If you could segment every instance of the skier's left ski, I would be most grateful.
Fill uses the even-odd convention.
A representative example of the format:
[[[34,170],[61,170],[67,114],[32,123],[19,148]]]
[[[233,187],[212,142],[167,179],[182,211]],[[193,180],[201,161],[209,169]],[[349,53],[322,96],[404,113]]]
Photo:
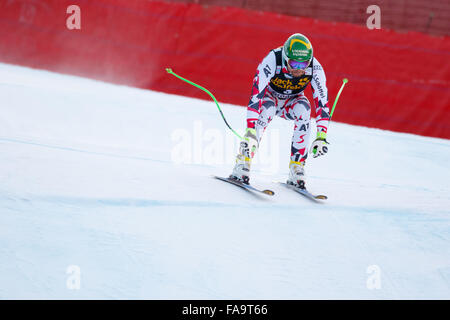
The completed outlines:
[[[308,191],[305,189],[301,189],[289,184],[283,182],[279,182],[279,183],[292,190],[314,201],[319,200],[326,200],[327,198],[327,196],[323,195],[316,195],[312,194]]]
[[[253,192],[261,193],[272,196],[275,194],[274,191],[270,190],[261,190],[254,187],[248,184],[238,181],[234,179],[217,176],[212,176],[215,178],[232,184],[247,190],[250,191],[255,191]]]

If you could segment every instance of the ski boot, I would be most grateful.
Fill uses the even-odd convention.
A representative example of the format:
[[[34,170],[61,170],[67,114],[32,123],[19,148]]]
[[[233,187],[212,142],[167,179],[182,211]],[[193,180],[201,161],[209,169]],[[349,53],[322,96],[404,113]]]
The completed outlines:
[[[236,163],[230,176],[230,178],[244,183],[249,184],[250,173],[251,159],[241,154],[238,154],[236,158]]]
[[[236,162],[231,175],[230,174],[230,178],[244,183],[249,184],[250,175],[250,171],[251,161],[258,147],[258,142],[256,136],[256,129],[247,128],[246,132],[240,144],[239,152],[236,158]]]
[[[306,189],[305,185],[304,172],[305,161],[300,162],[296,162],[291,160],[289,166],[290,170],[289,175],[287,182],[287,184],[295,186],[297,188],[305,190]]]

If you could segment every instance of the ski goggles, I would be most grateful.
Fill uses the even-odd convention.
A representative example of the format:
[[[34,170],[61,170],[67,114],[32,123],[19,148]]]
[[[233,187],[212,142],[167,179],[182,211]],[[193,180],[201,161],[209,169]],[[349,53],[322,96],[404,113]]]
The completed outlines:
[[[303,70],[307,68],[310,63],[310,61],[298,61],[290,59],[288,61],[289,66],[293,69],[298,69]]]

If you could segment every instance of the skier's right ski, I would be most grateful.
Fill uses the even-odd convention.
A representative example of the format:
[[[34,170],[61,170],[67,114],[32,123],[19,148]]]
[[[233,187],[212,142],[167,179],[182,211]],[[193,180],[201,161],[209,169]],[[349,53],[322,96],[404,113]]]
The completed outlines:
[[[305,189],[301,189],[289,184],[283,182],[279,182],[279,183],[292,190],[310,199],[315,201],[318,200],[326,200],[327,198],[327,196],[323,195],[316,195],[312,194],[308,191]]]

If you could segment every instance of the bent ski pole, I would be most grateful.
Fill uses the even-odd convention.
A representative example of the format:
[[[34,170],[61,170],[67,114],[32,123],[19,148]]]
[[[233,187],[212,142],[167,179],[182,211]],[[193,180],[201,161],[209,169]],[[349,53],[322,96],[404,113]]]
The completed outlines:
[[[214,101],[222,117],[222,118],[229,129],[241,140],[243,139],[228,123],[216,99],[210,91],[203,87],[189,80],[184,78],[173,72],[171,68],[166,68],[167,73],[171,74],[179,79],[188,83],[195,87],[196,87],[202,90],[208,94]]]
[[[348,81],[347,77],[346,79],[345,77],[343,80],[343,83],[335,99],[330,115],[330,120],[331,122],[331,118],[334,112],[334,110],[336,106],[338,100],[343,89],[345,85]]]
[[[329,120],[331,123],[331,118],[333,114],[338,100],[343,89],[345,85],[348,81],[347,77],[346,79],[345,77],[343,80],[343,83],[335,99],[332,109],[330,113],[330,120]],[[317,147],[316,147],[312,149],[312,153],[315,155],[317,152]],[[326,140],[325,141],[326,143]]]

